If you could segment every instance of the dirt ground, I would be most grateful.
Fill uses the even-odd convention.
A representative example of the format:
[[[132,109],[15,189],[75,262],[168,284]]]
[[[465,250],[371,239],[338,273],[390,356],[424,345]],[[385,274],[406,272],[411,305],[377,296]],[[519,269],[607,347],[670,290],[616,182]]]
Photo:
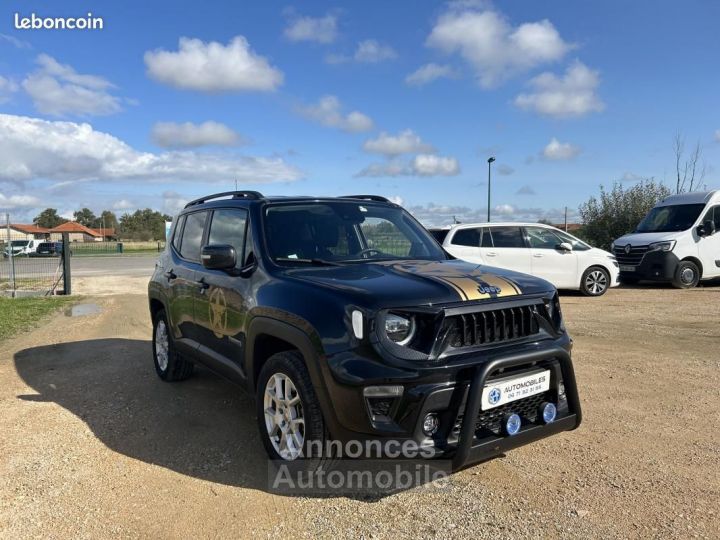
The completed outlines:
[[[82,317],[59,315],[37,330],[0,345],[0,537],[114,538],[265,537],[392,538],[408,537],[479,538],[561,537],[716,538],[720,527],[720,286],[687,291],[658,288],[613,290],[597,300],[567,294],[561,299],[568,326],[575,340],[574,358],[585,418],[581,428],[513,451],[505,456],[454,474],[447,490],[414,489],[375,500],[285,497],[268,493],[265,456],[257,433],[251,398],[238,389],[203,370],[182,384],[160,383],[153,370],[150,347],[150,324],[144,296],[131,294],[97,297],[103,313]]]

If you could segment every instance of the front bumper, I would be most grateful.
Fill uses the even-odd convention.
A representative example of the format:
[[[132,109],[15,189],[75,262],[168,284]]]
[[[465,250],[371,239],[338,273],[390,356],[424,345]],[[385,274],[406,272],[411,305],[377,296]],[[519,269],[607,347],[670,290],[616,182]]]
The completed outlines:
[[[421,448],[433,447],[436,456],[452,459],[453,469],[458,469],[471,463],[483,461],[511,449],[560,432],[576,428],[581,422],[581,409],[569,350],[570,340],[566,336],[564,342],[544,342],[501,348],[457,365],[443,365],[423,372],[400,369],[381,364],[373,359],[355,355],[329,359],[326,380],[334,424],[329,426],[332,438],[342,441],[378,439],[403,441],[411,440]],[[519,433],[511,436],[476,429],[481,407],[481,395],[486,382],[501,370],[517,370],[517,374],[541,366],[551,369],[551,393],[555,396],[560,382],[564,385],[566,398],[558,408],[558,418],[549,425],[525,420]],[[371,385],[403,385],[404,393],[389,407],[387,417],[373,415],[362,389]],[[423,419],[430,411],[439,415],[441,428],[432,437],[422,432]],[[462,419],[458,430],[458,418]]]
[[[672,252],[656,251],[646,252],[634,271],[620,271],[620,280],[627,278],[635,280],[643,280],[667,282],[672,281],[674,277],[680,261],[676,255]]]

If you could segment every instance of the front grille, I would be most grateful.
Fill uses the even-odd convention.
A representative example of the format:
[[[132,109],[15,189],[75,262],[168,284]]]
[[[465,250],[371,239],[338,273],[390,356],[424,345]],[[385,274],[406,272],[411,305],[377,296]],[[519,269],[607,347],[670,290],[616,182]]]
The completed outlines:
[[[502,422],[506,414],[516,413],[521,417],[523,425],[530,423],[536,423],[538,420],[538,410],[541,404],[546,401],[551,401],[552,391],[551,390],[509,403],[484,411],[480,411],[476,422],[475,433],[478,438],[482,438],[491,434],[498,436],[502,434]],[[456,437],[459,433],[462,425],[464,415],[462,413],[457,416],[452,432]]]
[[[537,305],[522,306],[450,316],[445,320],[445,328],[448,333],[450,345],[455,348],[475,346],[500,342],[529,336],[539,332],[539,326],[536,318],[537,312]]]
[[[643,246],[632,246],[629,253],[626,253],[625,246],[615,246],[614,250],[614,254],[617,260],[620,265],[636,266],[639,265],[648,249],[647,245]]]

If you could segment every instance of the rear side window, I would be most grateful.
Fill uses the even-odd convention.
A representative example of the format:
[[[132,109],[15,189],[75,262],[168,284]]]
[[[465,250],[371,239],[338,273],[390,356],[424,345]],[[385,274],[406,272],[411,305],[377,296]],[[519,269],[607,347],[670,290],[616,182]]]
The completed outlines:
[[[244,260],[244,252],[247,221],[247,211],[240,209],[221,209],[213,212],[208,240],[208,244],[217,245],[221,244],[226,245],[230,245],[235,248],[238,264],[241,265]]]
[[[180,253],[182,257],[192,261],[200,262],[201,245],[207,212],[202,211],[186,215],[185,225],[183,231],[180,249]]]
[[[185,221],[185,216],[183,215],[178,218],[174,231],[172,244],[175,249],[179,252],[181,242],[183,225]]]
[[[520,227],[491,227],[493,243],[495,248],[526,248],[522,232]]]
[[[480,243],[481,229],[477,228],[470,228],[468,229],[463,229],[456,231],[452,239],[452,245],[475,247],[479,247]]]
[[[441,244],[443,243],[449,231],[450,230],[444,229],[430,229],[429,231],[432,236]]]

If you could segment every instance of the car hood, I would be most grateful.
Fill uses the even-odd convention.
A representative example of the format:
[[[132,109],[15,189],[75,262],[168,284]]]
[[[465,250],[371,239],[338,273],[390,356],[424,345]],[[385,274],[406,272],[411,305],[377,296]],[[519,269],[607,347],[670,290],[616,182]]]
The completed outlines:
[[[502,269],[455,260],[443,261],[412,261],[372,262],[331,267],[296,268],[284,271],[287,277],[342,293],[369,307],[401,307],[477,301],[490,301],[494,299],[552,292],[554,288],[549,282],[529,275]]]
[[[631,233],[623,236],[614,241],[615,246],[624,246],[628,244],[635,246],[644,246],[654,242],[672,240],[676,240],[684,231],[660,232],[636,233]]]

